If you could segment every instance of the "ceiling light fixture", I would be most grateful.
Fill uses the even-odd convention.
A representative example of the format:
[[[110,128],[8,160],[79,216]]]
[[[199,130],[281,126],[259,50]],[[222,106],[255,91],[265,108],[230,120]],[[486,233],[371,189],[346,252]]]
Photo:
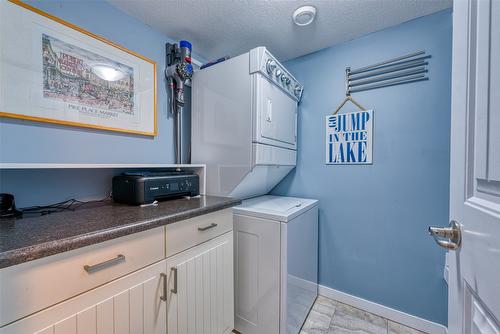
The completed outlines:
[[[95,64],[90,66],[93,73],[97,75],[100,78],[107,81],[115,81],[123,79],[126,75],[123,71],[110,65],[104,64]]]
[[[307,6],[302,6],[296,9],[293,14],[293,20],[296,25],[301,26],[305,26],[310,24],[314,21],[316,14],[317,10],[314,6],[306,5]]]

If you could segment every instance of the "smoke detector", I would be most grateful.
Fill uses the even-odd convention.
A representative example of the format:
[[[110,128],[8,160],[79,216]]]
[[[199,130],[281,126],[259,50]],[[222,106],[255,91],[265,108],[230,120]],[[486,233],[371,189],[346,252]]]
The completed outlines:
[[[314,6],[306,5],[307,6],[302,6],[296,9],[293,14],[293,20],[296,25],[301,26],[305,26],[310,24],[314,21],[316,14],[317,10]]]

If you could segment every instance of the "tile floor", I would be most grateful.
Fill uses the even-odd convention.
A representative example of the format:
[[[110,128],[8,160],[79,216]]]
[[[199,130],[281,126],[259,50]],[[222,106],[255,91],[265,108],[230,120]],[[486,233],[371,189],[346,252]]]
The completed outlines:
[[[424,334],[424,333],[362,310],[321,296],[318,297],[305,322],[300,334],[400,334]]]

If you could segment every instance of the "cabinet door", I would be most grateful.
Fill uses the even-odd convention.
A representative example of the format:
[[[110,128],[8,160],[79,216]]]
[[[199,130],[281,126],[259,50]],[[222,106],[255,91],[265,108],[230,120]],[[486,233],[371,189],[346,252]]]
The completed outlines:
[[[234,322],[233,259],[233,240],[232,231],[198,246],[194,247],[167,259],[168,285],[167,302],[168,314],[167,318],[168,334],[217,334],[228,333],[232,331]]]
[[[163,284],[166,261],[162,261],[83,294],[16,322],[0,329],[0,334],[111,334],[115,333],[124,334],[166,334],[166,303],[160,299],[164,293]]]

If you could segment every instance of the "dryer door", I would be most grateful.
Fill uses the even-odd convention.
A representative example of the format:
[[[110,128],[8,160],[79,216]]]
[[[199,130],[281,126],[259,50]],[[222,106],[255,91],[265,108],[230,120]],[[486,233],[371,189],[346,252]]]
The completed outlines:
[[[274,83],[270,82],[267,78],[258,73],[256,74],[256,115],[257,113],[254,142],[292,149],[296,149],[297,117],[297,102]]]

